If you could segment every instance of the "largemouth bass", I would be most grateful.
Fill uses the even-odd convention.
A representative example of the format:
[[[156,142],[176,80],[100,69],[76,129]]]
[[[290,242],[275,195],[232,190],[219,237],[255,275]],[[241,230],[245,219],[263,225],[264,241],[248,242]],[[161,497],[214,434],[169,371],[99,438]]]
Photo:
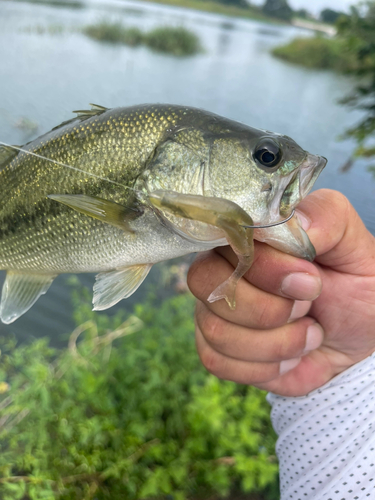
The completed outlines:
[[[239,265],[228,281],[211,294],[210,301],[224,298],[234,308],[236,283],[251,265],[253,237],[298,257],[313,260],[315,252],[307,236],[295,218],[282,225],[253,231],[249,226],[276,223],[286,218],[308,192],[326,163],[324,158],[307,153],[288,137],[244,125],[199,109],[169,105],[140,105],[131,107],[110,109],[94,105],[91,110],[76,112],[78,116],[22,147],[0,146],[0,268],[7,271],[0,308],[0,318],[5,323],[11,323],[27,311],[61,273],[97,272],[93,302],[95,310],[103,310],[132,294],[143,281],[154,263],[190,253],[230,244],[239,257]]]

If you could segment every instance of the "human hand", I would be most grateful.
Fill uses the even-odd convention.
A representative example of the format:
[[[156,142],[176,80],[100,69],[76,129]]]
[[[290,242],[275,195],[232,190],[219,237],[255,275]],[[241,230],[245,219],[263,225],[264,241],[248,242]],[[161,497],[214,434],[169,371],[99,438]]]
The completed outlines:
[[[237,308],[232,312],[224,301],[210,303],[206,300],[212,290],[229,276],[238,259],[229,247],[222,247],[200,255],[190,268],[188,279],[189,288],[198,299],[196,311],[196,340],[198,352],[205,367],[218,377],[245,384],[250,384],[277,394],[288,396],[301,396],[321,386],[335,376],[375,351],[375,239],[367,230],[358,215],[345,197],[336,191],[320,190],[309,195],[298,207],[298,212],[317,254],[315,261],[311,263],[280,252],[263,243],[256,242],[254,264],[237,286]]]

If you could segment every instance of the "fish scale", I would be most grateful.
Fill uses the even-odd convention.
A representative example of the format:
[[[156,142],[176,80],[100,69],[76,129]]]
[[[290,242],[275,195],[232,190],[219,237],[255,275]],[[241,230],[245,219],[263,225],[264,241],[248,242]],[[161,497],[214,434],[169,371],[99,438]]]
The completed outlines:
[[[58,274],[69,272],[99,272],[94,291],[95,309],[103,309],[134,292],[155,262],[229,243],[241,253],[251,255],[249,239],[243,232],[241,224],[277,222],[281,218],[277,207],[282,205],[284,213],[296,205],[312,185],[323,166],[324,161],[303,151],[291,138],[255,129],[199,109],[167,105],[144,105],[112,109],[94,105],[92,109],[75,112],[79,115],[26,145],[16,154],[12,147],[0,147],[0,268],[7,271],[0,309],[1,320],[9,323],[25,312],[45,292]],[[307,236],[288,223],[287,228],[266,230],[262,235],[272,245],[300,256],[312,255]],[[267,168],[255,158],[265,140],[273,141],[282,153],[279,166]],[[308,169],[311,179],[303,185],[306,192],[301,194],[298,173]],[[228,214],[235,230],[229,229]]]

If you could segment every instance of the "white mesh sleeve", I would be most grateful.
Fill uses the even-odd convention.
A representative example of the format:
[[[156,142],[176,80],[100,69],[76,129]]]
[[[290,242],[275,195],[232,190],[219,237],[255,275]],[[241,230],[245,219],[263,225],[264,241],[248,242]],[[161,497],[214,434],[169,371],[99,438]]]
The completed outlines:
[[[271,419],[278,436],[276,450],[280,464],[280,476],[281,500],[354,500],[375,499],[375,353],[336,377],[322,387],[303,397],[284,397],[270,394],[266,397],[272,406]]]

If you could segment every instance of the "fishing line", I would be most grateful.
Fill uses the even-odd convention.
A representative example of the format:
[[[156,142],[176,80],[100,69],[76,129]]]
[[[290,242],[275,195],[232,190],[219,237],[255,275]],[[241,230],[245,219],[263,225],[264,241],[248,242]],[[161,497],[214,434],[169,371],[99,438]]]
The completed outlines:
[[[64,167],[93,177],[101,180],[106,181],[112,184],[117,185],[123,188],[131,190],[140,194],[143,194],[133,188],[124,185],[106,178],[100,176],[90,172],[85,171],[76,167],[57,161],[31,151],[26,150],[21,147],[16,146],[5,143],[0,140],[0,145],[2,145],[36,157]],[[264,225],[242,225],[242,227],[247,228],[258,229],[269,228],[281,225],[289,221],[293,217],[295,213],[295,209],[293,209],[291,215],[287,218],[281,221],[275,223]]]
[[[117,182],[111,180],[83,170],[58,161],[50,159],[44,156],[38,154],[34,152],[29,151],[17,146],[10,145],[1,141],[0,142],[1,145],[32,155],[39,158],[56,164],[79,172],[108,182],[128,189],[133,189],[123,185]]]

